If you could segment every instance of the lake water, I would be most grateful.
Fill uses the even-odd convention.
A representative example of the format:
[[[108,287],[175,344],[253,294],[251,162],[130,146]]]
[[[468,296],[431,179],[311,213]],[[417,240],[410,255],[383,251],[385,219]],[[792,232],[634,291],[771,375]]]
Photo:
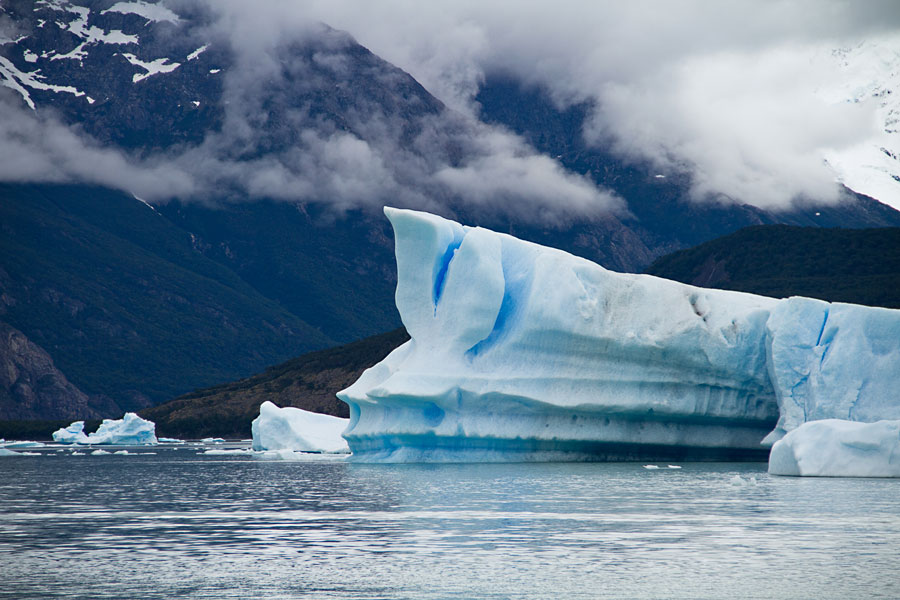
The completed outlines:
[[[22,600],[53,598],[127,599],[346,598],[900,598],[900,480],[784,478],[766,475],[764,464],[684,463],[681,469],[645,469],[641,464],[361,465],[325,458],[297,461],[262,460],[248,456],[206,456],[198,446],[130,449],[131,455],[73,456],[70,450],[41,449],[39,456],[0,458],[0,598]]]

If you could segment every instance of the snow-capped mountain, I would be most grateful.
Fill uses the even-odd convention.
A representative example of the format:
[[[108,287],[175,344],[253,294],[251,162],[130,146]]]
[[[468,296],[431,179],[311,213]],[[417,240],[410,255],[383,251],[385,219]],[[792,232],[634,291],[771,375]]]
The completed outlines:
[[[830,58],[839,65],[841,72],[840,84],[820,91],[822,96],[832,102],[874,103],[877,121],[877,132],[870,141],[847,150],[828,152],[825,158],[843,184],[858,193],[872,197],[900,211],[900,39],[886,38],[875,42],[865,42],[854,47],[835,50]]]

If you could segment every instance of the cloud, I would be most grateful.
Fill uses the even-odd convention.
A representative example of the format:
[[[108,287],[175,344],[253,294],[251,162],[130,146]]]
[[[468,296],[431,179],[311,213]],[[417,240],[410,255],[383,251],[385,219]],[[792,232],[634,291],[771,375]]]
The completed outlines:
[[[572,0],[553,3],[512,1],[480,2],[472,0],[432,3],[397,0],[366,4],[315,0],[303,6],[306,13],[354,34],[363,44],[403,68],[455,109],[477,114],[473,98],[486,73],[507,72],[529,83],[546,86],[561,106],[590,99],[597,108],[584,133],[588,142],[613,149],[625,158],[649,161],[659,168],[688,171],[692,176],[694,198],[743,202],[767,208],[789,207],[796,199],[837,200],[840,192],[822,156],[872,141],[875,131],[877,107],[874,102],[849,105],[831,92],[853,75],[832,56],[832,50],[873,42],[895,48],[895,67],[900,64],[900,3],[889,0],[860,3],[843,0],[803,0],[710,2],[694,0],[583,3]]]
[[[208,24],[191,34],[230,47],[233,61],[224,73],[222,104],[224,115],[221,130],[208,132],[201,144],[139,155],[99,144],[77,126],[68,126],[52,112],[18,109],[19,97],[6,93],[9,108],[0,121],[0,157],[9,159],[0,168],[0,179],[19,181],[81,181],[125,189],[152,203],[172,198],[235,201],[258,198],[325,203],[339,211],[357,208],[379,208],[386,203],[451,213],[462,206],[516,213],[526,220],[621,211],[622,200],[532,149],[518,137],[506,131],[483,125],[471,114],[452,111],[427,96],[409,76],[359,48],[350,35],[327,27],[287,2],[269,2],[258,9],[243,2],[225,1],[207,4],[184,0],[167,3],[175,11],[206,15]]]
[[[690,172],[694,199],[742,202],[768,208],[788,207],[798,199],[836,201],[840,191],[822,158],[868,142],[877,133],[874,102],[847,103],[833,93],[845,79],[830,50],[870,40],[898,40],[900,5],[892,1],[787,0],[765,3],[746,0],[722,3],[693,0],[582,3],[570,0],[548,6],[545,2],[459,0],[429,3],[400,0],[365,3],[331,0],[245,2],[241,0],[168,0],[167,6],[179,13],[210,17],[200,35],[232,46],[234,63],[224,74],[224,125],[198,145],[140,158],[98,143],[49,114],[7,109],[0,121],[0,178],[90,182],[126,189],[154,202],[173,197],[239,199],[250,197],[327,202],[337,210],[395,204],[452,213],[453,206],[490,207],[538,218],[624,210],[619,197],[535,151],[511,132],[479,123],[475,95],[488,72],[512,73],[528,83],[546,86],[560,106],[589,99],[595,108],[583,132],[586,140],[630,160],[646,161],[663,171]],[[352,38],[321,23],[347,31],[376,54],[408,72],[451,109],[416,105],[414,84],[400,71],[375,68],[377,61],[352,54]],[[397,99],[377,95],[385,84],[404,91]],[[315,38],[315,51],[296,53]],[[297,100],[307,97],[327,98],[318,104]]]

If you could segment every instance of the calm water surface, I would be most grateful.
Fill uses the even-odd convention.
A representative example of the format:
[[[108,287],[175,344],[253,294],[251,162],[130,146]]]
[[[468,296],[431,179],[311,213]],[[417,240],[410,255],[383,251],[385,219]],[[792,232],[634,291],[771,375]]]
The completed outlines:
[[[270,461],[244,456],[210,456],[197,447],[132,449],[130,455],[75,456],[68,450],[42,449],[39,456],[0,458],[0,598],[17,600],[55,598],[126,599],[241,598],[899,598],[900,591],[900,480],[783,478],[766,475],[764,464],[683,464],[681,469],[644,469],[641,464],[357,465],[334,460]]]

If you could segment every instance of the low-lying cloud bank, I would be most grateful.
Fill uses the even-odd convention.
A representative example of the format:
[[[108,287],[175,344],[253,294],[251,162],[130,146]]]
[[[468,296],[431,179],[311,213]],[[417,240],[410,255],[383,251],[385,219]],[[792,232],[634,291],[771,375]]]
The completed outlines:
[[[747,1],[718,4],[689,0],[670,2],[562,2],[549,9],[545,3],[459,1],[430,3],[395,0],[366,4],[325,0],[297,3],[280,0],[249,4],[240,0],[168,0],[165,5],[177,12],[201,11],[214,16],[204,35],[229,42],[236,60],[224,77],[225,126],[198,145],[140,158],[99,144],[48,111],[23,109],[20,97],[4,88],[0,131],[0,179],[8,181],[84,181],[128,190],[152,202],[174,198],[266,198],[328,202],[338,210],[392,204],[438,211],[452,205],[488,207],[538,218],[624,210],[617,195],[535,151],[514,134],[479,123],[475,96],[487,72],[508,72],[531,84],[547,86],[560,106],[589,100],[595,107],[583,133],[587,141],[630,160],[648,161],[661,172],[690,172],[694,199],[740,202],[771,209],[788,208],[797,200],[838,201],[841,189],[824,159],[883,136],[884,93],[859,93],[840,49],[875,43],[888,51],[875,79],[900,66],[900,5],[889,0],[858,3],[834,0],[792,0],[763,4]],[[410,118],[361,101],[340,125],[291,107],[279,115],[291,129],[290,143],[272,145],[267,133],[268,95],[274,87],[331,73],[339,80],[352,66],[346,53],[351,38],[321,26],[320,22],[348,32],[378,55],[407,71],[451,109]],[[320,50],[285,67],[284,47],[316,35]]]
[[[589,143],[612,149],[623,157],[648,161],[663,171],[691,172],[695,199],[733,200],[767,208],[788,208],[795,200],[837,201],[841,192],[823,158],[866,144],[878,146],[885,120],[884,95],[877,93],[900,67],[900,4],[887,0],[860,3],[843,0],[787,0],[765,3],[743,0],[719,4],[695,0],[584,3],[572,0],[555,3],[505,1],[484,3],[473,0],[423,4],[407,0],[395,0],[368,5],[317,0],[304,7],[304,13],[353,33],[364,45],[411,73],[426,87],[458,110],[478,113],[472,101],[486,72],[512,73],[524,81],[549,88],[560,105],[589,100],[597,107],[584,133]],[[860,65],[848,66],[845,52],[864,51],[867,44],[882,47],[878,63],[865,67],[875,80],[859,82]],[[859,84],[873,87],[872,94],[856,94]]]

